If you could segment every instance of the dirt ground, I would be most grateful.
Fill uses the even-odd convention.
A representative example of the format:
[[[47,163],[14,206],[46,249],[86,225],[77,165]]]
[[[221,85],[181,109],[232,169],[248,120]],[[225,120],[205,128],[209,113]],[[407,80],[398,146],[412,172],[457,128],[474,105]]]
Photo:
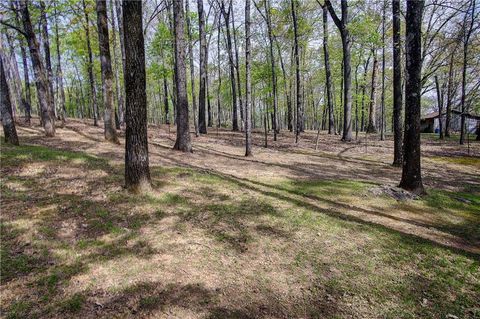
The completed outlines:
[[[254,158],[244,158],[244,135],[223,129],[210,128],[208,135],[192,136],[193,154],[185,154],[172,150],[175,138],[174,126],[149,126],[149,149],[153,188],[150,194],[136,197],[122,189],[124,144],[114,145],[103,141],[103,129],[79,120],[69,120],[65,128],[58,128],[55,138],[45,138],[39,125],[18,128],[21,143],[34,147],[21,153],[2,144],[2,257],[10,268],[2,265],[1,306],[2,316],[14,318],[27,317],[243,318],[445,318],[450,315],[466,318],[480,317],[480,143],[472,141],[468,149],[454,140],[440,141],[432,136],[422,136],[422,160],[423,180],[429,196],[417,198],[398,189],[402,168],[391,167],[393,144],[391,136],[380,142],[378,136],[361,133],[355,142],[344,143],[322,131],[315,151],[316,132],[304,132],[296,145],[292,133],[282,132],[276,142],[269,135],[268,148],[263,147],[263,132],[254,132]]]

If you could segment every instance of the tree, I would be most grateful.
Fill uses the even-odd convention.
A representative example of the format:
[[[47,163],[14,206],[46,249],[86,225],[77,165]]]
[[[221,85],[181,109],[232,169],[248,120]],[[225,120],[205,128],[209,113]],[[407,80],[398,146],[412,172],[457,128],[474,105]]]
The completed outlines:
[[[400,10],[400,0],[392,0],[393,26],[393,122],[394,144],[394,155],[393,166],[401,166],[402,162],[402,127],[401,123],[402,103],[402,81],[401,50],[400,45],[401,33]]]
[[[42,36],[43,43],[44,49],[44,55],[45,63],[47,74],[48,88],[50,92],[49,95],[50,100],[49,103],[49,107],[51,108],[51,112],[55,115],[55,102],[53,86],[53,75],[51,59],[49,37],[48,26],[48,22],[47,18],[45,5],[44,1],[40,1],[41,16]]]
[[[85,23],[84,27],[85,31],[87,47],[88,55],[88,59],[87,68],[89,80],[90,88],[90,92],[91,100],[93,108],[93,112],[94,126],[98,126],[98,109],[96,89],[95,79],[93,71],[93,55],[91,46],[90,31],[90,19],[85,0],[82,0],[83,12],[84,10]]]
[[[190,69],[191,89],[193,109],[193,114],[195,131],[195,135],[198,136],[199,134],[198,125],[198,121],[196,113],[197,107],[197,102],[196,98],[194,69],[193,54],[193,39],[191,33],[190,17],[189,6],[189,2],[188,0],[185,2],[186,8],[185,6],[186,16],[186,21],[188,40],[188,49]]]
[[[145,67],[145,58],[143,28],[142,17],[142,2],[138,1],[134,1],[124,0],[122,9],[124,26],[125,60],[125,71],[124,75],[126,94],[126,115],[125,113],[126,127],[125,160],[125,186],[132,191],[138,192],[150,189],[150,177],[148,147],[147,124],[146,78]]]
[[[58,20],[57,5],[55,5],[55,37],[57,56],[56,76],[57,90],[59,91],[60,99],[60,103],[59,108],[60,112],[60,116],[62,123],[62,127],[65,123],[66,117],[65,94],[64,86],[63,82],[65,81],[63,79],[62,64],[60,46],[60,41],[58,27]]]
[[[348,142],[352,140],[351,112],[352,104],[351,81],[351,37],[347,26],[348,24],[348,7],[347,0],[341,0],[341,20],[337,15],[330,1],[331,0],[325,0],[325,3],[335,24],[339,30],[342,42],[343,58],[343,106],[344,112],[342,141]]]
[[[51,101],[47,75],[41,56],[38,42],[32,26],[27,0],[21,0],[19,3],[19,9],[22,17],[23,33],[25,35],[28,44],[34,72],[37,91],[38,101],[40,106],[41,118],[46,137],[51,137],[55,136],[55,117],[50,106]]]
[[[199,119],[198,123],[199,127],[199,132],[203,134],[207,134],[206,107],[206,102],[207,80],[207,44],[205,28],[205,15],[203,5],[203,0],[197,0],[198,17],[199,29],[200,51],[200,76],[199,99]]]
[[[421,79],[422,61],[421,56],[422,48],[421,41],[422,19],[424,4],[424,0],[407,0],[406,27],[406,83],[405,87],[406,91],[405,123],[404,146],[404,157],[402,175],[400,187],[418,194],[424,194],[425,192],[422,181],[421,170],[420,129]]]
[[[377,132],[376,121],[376,98],[377,80],[377,76],[378,62],[377,55],[375,51],[375,49],[372,50],[373,60],[373,65],[371,85],[371,91],[369,109],[369,115],[368,119],[367,132],[370,133],[375,133]]]
[[[232,131],[239,131],[238,115],[237,98],[237,91],[235,79],[235,64],[233,54],[232,42],[230,30],[230,16],[232,8],[231,3],[230,4],[227,12],[224,1],[224,0],[221,0],[220,7],[223,16],[225,21],[225,27],[227,42],[227,49],[229,62],[230,72],[230,78],[232,94],[232,104],[233,108],[232,125]]]
[[[328,122],[328,134],[334,134],[335,130],[334,116],[333,101],[333,95],[331,75],[331,69],[329,56],[328,39],[328,10],[326,5],[321,5],[322,9],[323,25],[323,47],[325,68],[326,94],[329,121]]]
[[[3,127],[3,131],[5,136],[5,142],[10,143],[14,145],[19,145],[19,143],[14,120],[12,114],[12,106],[10,96],[9,89],[6,77],[4,65],[3,61],[5,57],[3,53],[3,49],[0,37],[0,113]]]
[[[246,151],[245,156],[252,156],[251,137],[251,83],[250,60],[250,47],[251,43],[250,24],[250,0],[245,0],[245,38],[246,36],[245,53],[246,86],[245,113],[245,121]]]
[[[463,26],[464,34],[462,38],[463,50],[462,73],[461,99],[461,122],[460,139],[459,143],[464,145],[465,135],[465,126],[467,109],[466,108],[466,82],[467,74],[468,52],[470,39],[473,29],[475,18],[475,0],[471,0],[471,2],[465,15],[464,24]],[[468,16],[469,12],[471,14],[470,19],[468,26],[467,25]],[[467,130],[467,134],[469,133]]]
[[[297,115],[295,137],[296,137],[295,142],[298,143],[298,139],[302,124],[301,123],[303,118],[302,109],[303,97],[302,92],[302,87],[300,71],[299,43],[298,36],[297,8],[298,5],[297,0],[291,0],[291,5],[292,17],[294,29],[294,54],[295,60],[296,82],[296,105]]]
[[[97,0],[96,4],[99,45],[102,79],[102,85],[105,111],[104,112],[104,135],[106,140],[114,143],[119,144],[115,123],[115,114],[113,100],[113,75],[111,61],[109,42],[109,37],[106,0]]]
[[[176,93],[176,110],[177,132],[177,136],[174,149],[186,152],[192,152],[191,142],[190,144],[188,99],[186,85],[187,85],[186,78],[185,51],[184,28],[184,23],[183,0],[173,0],[173,13],[175,41],[174,40],[175,50],[175,61],[174,65],[176,85],[175,87]]]

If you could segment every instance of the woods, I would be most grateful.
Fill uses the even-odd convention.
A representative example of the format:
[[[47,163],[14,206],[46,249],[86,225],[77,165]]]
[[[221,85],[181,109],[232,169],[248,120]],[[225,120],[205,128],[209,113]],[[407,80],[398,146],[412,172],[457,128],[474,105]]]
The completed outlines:
[[[89,317],[304,318],[475,318],[478,311],[480,196],[480,9],[478,0],[139,0],[6,0],[0,4],[0,111],[2,127],[0,192],[2,245],[0,311],[10,318]]]

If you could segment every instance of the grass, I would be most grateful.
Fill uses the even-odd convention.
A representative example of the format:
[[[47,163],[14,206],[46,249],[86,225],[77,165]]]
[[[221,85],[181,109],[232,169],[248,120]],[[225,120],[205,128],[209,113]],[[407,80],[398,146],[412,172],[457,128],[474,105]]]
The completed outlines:
[[[279,317],[372,318],[444,318],[449,314],[464,318],[480,318],[480,266],[479,257],[383,226],[346,218],[349,209],[402,211],[416,217],[427,216],[433,227],[466,240],[478,240],[480,217],[479,188],[471,187],[461,191],[429,190],[429,195],[417,201],[398,202],[388,197],[375,197],[369,191],[375,184],[354,179],[326,180],[285,179],[279,182],[263,183],[253,180],[241,180],[215,173],[185,168],[154,167],[151,172],[155,190],[143,196],[134,196],[119,187],[119,179],[108,175],[121,174],[122,167],[111,166],[107,161],[84,153],[63,151],[32,145],[17,147],[2,145],[1,153],[2,167],[1,189],[3,213],[1,219],[1,273],[2,291],[15,290],[13,294],[2,293],[0,309],[6,318],[49,317],[61,316],[84,317],[91,314],[96,299],[104,295],[110,304],[96,310],[104,317],[142,315],[159,316],[162,311],[180,311],[179,317],[203,312],[212,317]],[[62,194],[63,190],[74,187],[92,171],[106,171],[108,176],[94,178],[73,194]],[[44,175],[48,167],[75,169],[70,179]],[[8,173],[14,168],[22,170],[32,164],[42,164],[37,175],[22,175]]]

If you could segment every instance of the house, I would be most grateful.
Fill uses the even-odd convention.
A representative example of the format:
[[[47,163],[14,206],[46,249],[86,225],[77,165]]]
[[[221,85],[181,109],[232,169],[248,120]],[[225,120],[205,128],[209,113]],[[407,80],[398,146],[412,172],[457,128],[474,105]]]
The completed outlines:
[[[432,112],[427,114],[421,118],[421,133],[438,133],[439,129],[439,123],[440,119],[439,112]],[[480,127],[480,115],[475,115],[467,112],[466,117],[466,126],[469,133],[475,134],[478,127]],[[462,112],[457,110],[451,110],[450,131],[453,132],[459,132],[461,127],[461,116]],[[445,129],[446,113],[442,113],[441,119],[442,121],[442,128]]]

